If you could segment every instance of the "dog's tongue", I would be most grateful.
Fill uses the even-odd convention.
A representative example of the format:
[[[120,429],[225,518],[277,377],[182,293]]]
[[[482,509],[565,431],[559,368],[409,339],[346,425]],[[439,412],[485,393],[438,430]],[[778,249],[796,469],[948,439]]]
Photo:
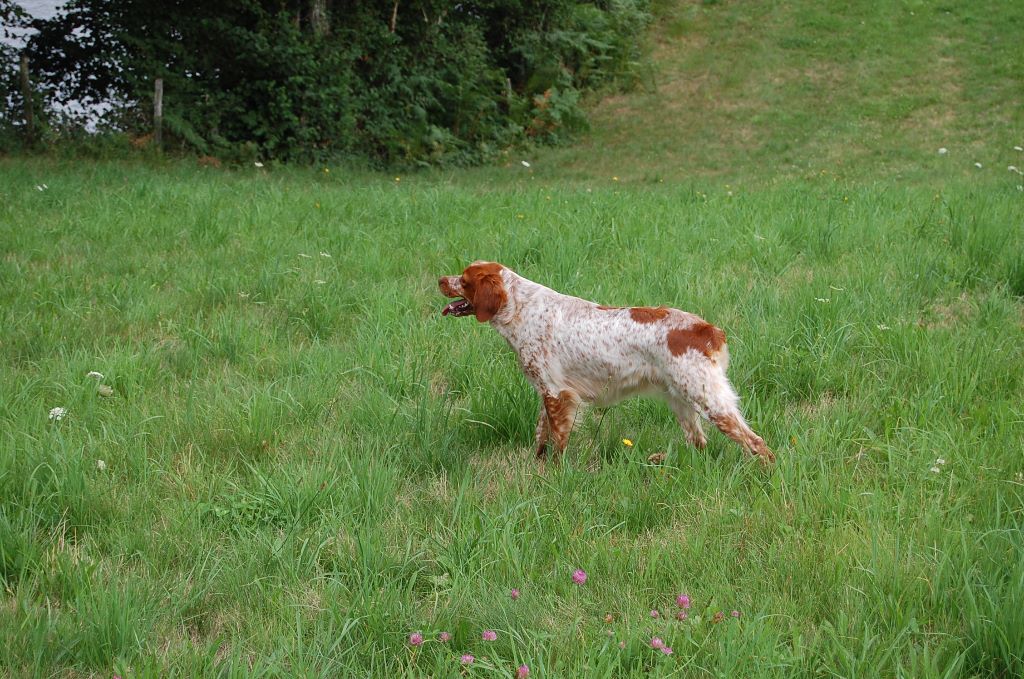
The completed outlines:
[[[442,315],[446,316],[450,314],[458,316],[460,315],[464,315],[470,305],[468,301],[460,298],[446,305],[442,311]]]

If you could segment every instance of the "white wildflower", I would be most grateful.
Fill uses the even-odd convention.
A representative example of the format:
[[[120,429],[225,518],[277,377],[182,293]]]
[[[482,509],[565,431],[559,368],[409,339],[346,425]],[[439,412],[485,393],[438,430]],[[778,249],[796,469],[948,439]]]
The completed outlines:
[[[1011,165],[1007,167],[1008,172],[1009,171],[1014,172],[1018,174],[1024,175],[1024,171],[1023,173],[1018,167]]]
[[[263,168],[264,166],[265,165],[261,162],[257,161],[254,162],[255,167],[259,168]]]
[[[975,162],[974,164],[976,168],[980,169],[984,166],[979,162]]]
[[[527,161],[523,160],[522,162],[521,160],[522,165],[527,168],[531,167],[531,164]]]
[[[815,300],[821,303],[828,303],[830,302],[830,298],[817,298],[816,296]]]
[[[880,330],[885,331],[892,329],[888,326],[884,324],[878,324],[876,327]]]
[[[948,153],[948,149],[944,147],[942,147],[938,149],[938,154],[940,155],[944,155]]]
[[[298,257],[303,258],[309,259],[313,258],[309,255],[304,253],[300,253],[299,252]]]
[[[114,390],[108,385],[100,384],[97,389],[98,394],[102,397],[109,397],[113,396]]]
[[[1019,151],[1024,151],[1024,147],[1018,146],[1014,146],[1014,150]]]
[[[107,465],[106,465],[105,461],[101,459],[97,459],[96,464],[98,470],[102,471],[106,470]]]
[[[40,185],[36,185],[35,189],[41,192],[44,191],[48,189],[48,187],[45,183]]]
[[[941,458],[937,458],[936,460],[936,464],[939,465],[943,465],[946,463],[945,459]]]
[[[326,281],[324,280],[318,279],[314,281],[316,283],[314,284],[322,285],[326,283]]]
[[[87,373],[87,377],[95,379],[98,381],[104,380],[104,376],[102,373],[95,371],[91,371]]]
[[[934,473],[940,473],[940,468],[936,466],[934,466],[930,468],[930,471]]]
[[[319,253],[321,257],[327,258],[331,258],[331,256],[328,252],[324,251],[322,251]]]
[[[61,407],[53,407],[49,412],[49,419],[52,421],[58,421],[64,418],[67,412],[65,408]]]

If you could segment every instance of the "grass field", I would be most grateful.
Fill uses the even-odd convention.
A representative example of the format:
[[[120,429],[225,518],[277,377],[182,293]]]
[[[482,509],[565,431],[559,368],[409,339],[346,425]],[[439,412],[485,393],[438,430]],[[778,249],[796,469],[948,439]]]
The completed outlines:
[[[1021,165],[1020,158],[1007,158],[1014,144],[1020,145],[1024,123],[1024,4],[995,0],[948,2],[932,0],[818,1],[653,0],[657,9],[652,34],[654,66],[646,71],[639,91],[603,98],[593,110],[594,132],[583,142],[548,155],[536,170],[557,179],[617,176],[634,182],[680,181],[699,176],[734,183],[765,183],[827,172],[864,181],[893,180],[931,181],[939,174],[970,175],[976,162],[1004,171],[1008,164]],[[948,158],[936,154],[941,146],[950,149]]]
[[[581,147],[537,153],[531,165],[397,177],[281,168],[221,171],[181,164],[0,159],[0,676],[512,676],[525,663],[532,677],[1008,677],[1024,675],[1024,196],[1007,165],[1024,166],[1019,101],[998,59],[956,96],[960,139],[910,147],[881,163],[852,143],[820,166],[800,143],[787,151],[808,163],[796,169],[705,131],[707,163],[656,155],[652,137],[683,134],[653,123],[617,147],[615,125],[600,104],[593,134]],[[779,456],[767,470],[714,431],[705,452],[689,449],[665,405],[639,399],[585,416],[561,464],[538,468],[531,451],[536,400],[498,334],[471,319],[443,318],[435,280],[477,258],[496,259],[558,290],[614,305],[665,303],[695,312],[727,330],[732,358],[730,373],[750,422]],[[665,7],[655,37],[701,22],[710,35],[743,21],[758,36],[782,29],[756,12],[768,3],[722,3]],[[954,25],[950,39],[968,41],[995,25],[1020,25],[1021,8],[996,2]],[[763,101],[796,141],[812,122],[783,100]],[[786,46],[795,67],[816,58],[818,46],[795,39]],[[1017,99],[990,122],[982,102],[995,91]],[[949,25],[930,3],[902,4],[928,14],[932,39]],[[680,592],[692,600],[686,621],[675,620]],[[863,49],[880,62],[884,31]],[[887,110],[894,91],[880,87],[873,104]],[[861,16],[867,4],[850,2],[836,16]],[[655,635],[673,648],[670,656],[649,647]],[[868,110],[848,119],[884,127]],[[931,41],[914,34],[896,54]],[[647,463],[654,452],[667,452],[665,465]],[[1021,41],[1007,28],[998,45]]]

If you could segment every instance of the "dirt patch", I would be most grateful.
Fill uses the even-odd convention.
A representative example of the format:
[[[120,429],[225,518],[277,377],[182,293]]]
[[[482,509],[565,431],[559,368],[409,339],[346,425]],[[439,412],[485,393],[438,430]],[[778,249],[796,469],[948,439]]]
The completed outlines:
[[[932,41],[932,54],[921,72],[911,77],[901,78],[893,84],[892,96],[911,95],[927,96],[936,99],[935,103],[912,110],[901,120],[901,126],[904,130],[925,132],[929,139],[949,138],[958,120],[957,110],[963,96],[963,72],[957,60],[947,53],[958,48],[949,38],[941,36]]]
[[[826,391],[810,400],[804,401],[794,404],[790,407],[790,411],[811,419],[818,417],[822,413],[828,411],[835,407],[838,400],[834,394],[828,391]]]
[[[452,490],[448,480],[448,475],[442,472],[431,480],[427,489],[427,495],[441,504],[446,505],[449,501],[452,495]]]
[[[531,464],[535,464],[532,445],[527,449],[507,452],[493,451],[473,457],[470,464],[474,471],[474,475],[482,484],[481,490],[485,501],[489,502],[497,499],[502,491],[524,475],[524,460],[528,460]]]
[[[813,268],[800,264],[792,264],[785,269],[777,279],[776,285],[778,289],[789,290],[812,285],[814,281],[815,271]]]
[[[963,292],[955,300],[933,303],[925,312],[924,316],[917,321],[917,326],[929,329],[946,329],[954,327],[972,319],[977,313],[977,306],[967,292]]]
[[[435,372],[431,377],[429,387],[429,392],[434,396],[440,398],[447,397],[451,392],[451,386],[445,373],[439,372]]]

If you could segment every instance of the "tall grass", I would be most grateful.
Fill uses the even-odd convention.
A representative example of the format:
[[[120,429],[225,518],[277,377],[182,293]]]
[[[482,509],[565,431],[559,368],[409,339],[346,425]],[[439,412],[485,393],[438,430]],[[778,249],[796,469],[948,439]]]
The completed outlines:
[[[505,182],[501,186],[304,172],[228,172],[119,164],[73,167],[45,162],[0,162],[0,358],[0,580],[3,584],[0,667],[12,675],[141,676],[265,675],[457,676],[462,652],[476,655],[472,676],[509,676],[521,662],[536,676],[1012,676],[1024,673],[1024,574],[1021,556],[1024,312],[1019,285],[1024,203],[1013,184],[992,177],[921,186],[842,182],[825,175],[753,189],[709,183],[637,186]],[[610,304],[669,304],[702,314],[729,333],[733,378],[752,424],[778,453],[778,464],[767,472],[715,432],[705,452],[689,449],[665,406],[640,399],[585,416],[562,463],[540,469],[529,453],[536,400],[500,338],[483,324],[442,318],[435,279],[477,258],[496,259],[555,289]],[[685,590],[695,601],[687,622],[674,621],[674,596]],[[114,395],[102,397],[88,371],[100,371]],[[666,657],[647,645],[655,634],[675,649]],[[414,630],[429,640],[417,650],[405,643]],[[576,567],[590,574],[582,588],[569,579]],[[662,467],[646,461],[660,450],[669,454]],[[495,643],[480,640],[483,628],[499,631]],[[62,421],[47,419],[57,405],[68,410]]]

